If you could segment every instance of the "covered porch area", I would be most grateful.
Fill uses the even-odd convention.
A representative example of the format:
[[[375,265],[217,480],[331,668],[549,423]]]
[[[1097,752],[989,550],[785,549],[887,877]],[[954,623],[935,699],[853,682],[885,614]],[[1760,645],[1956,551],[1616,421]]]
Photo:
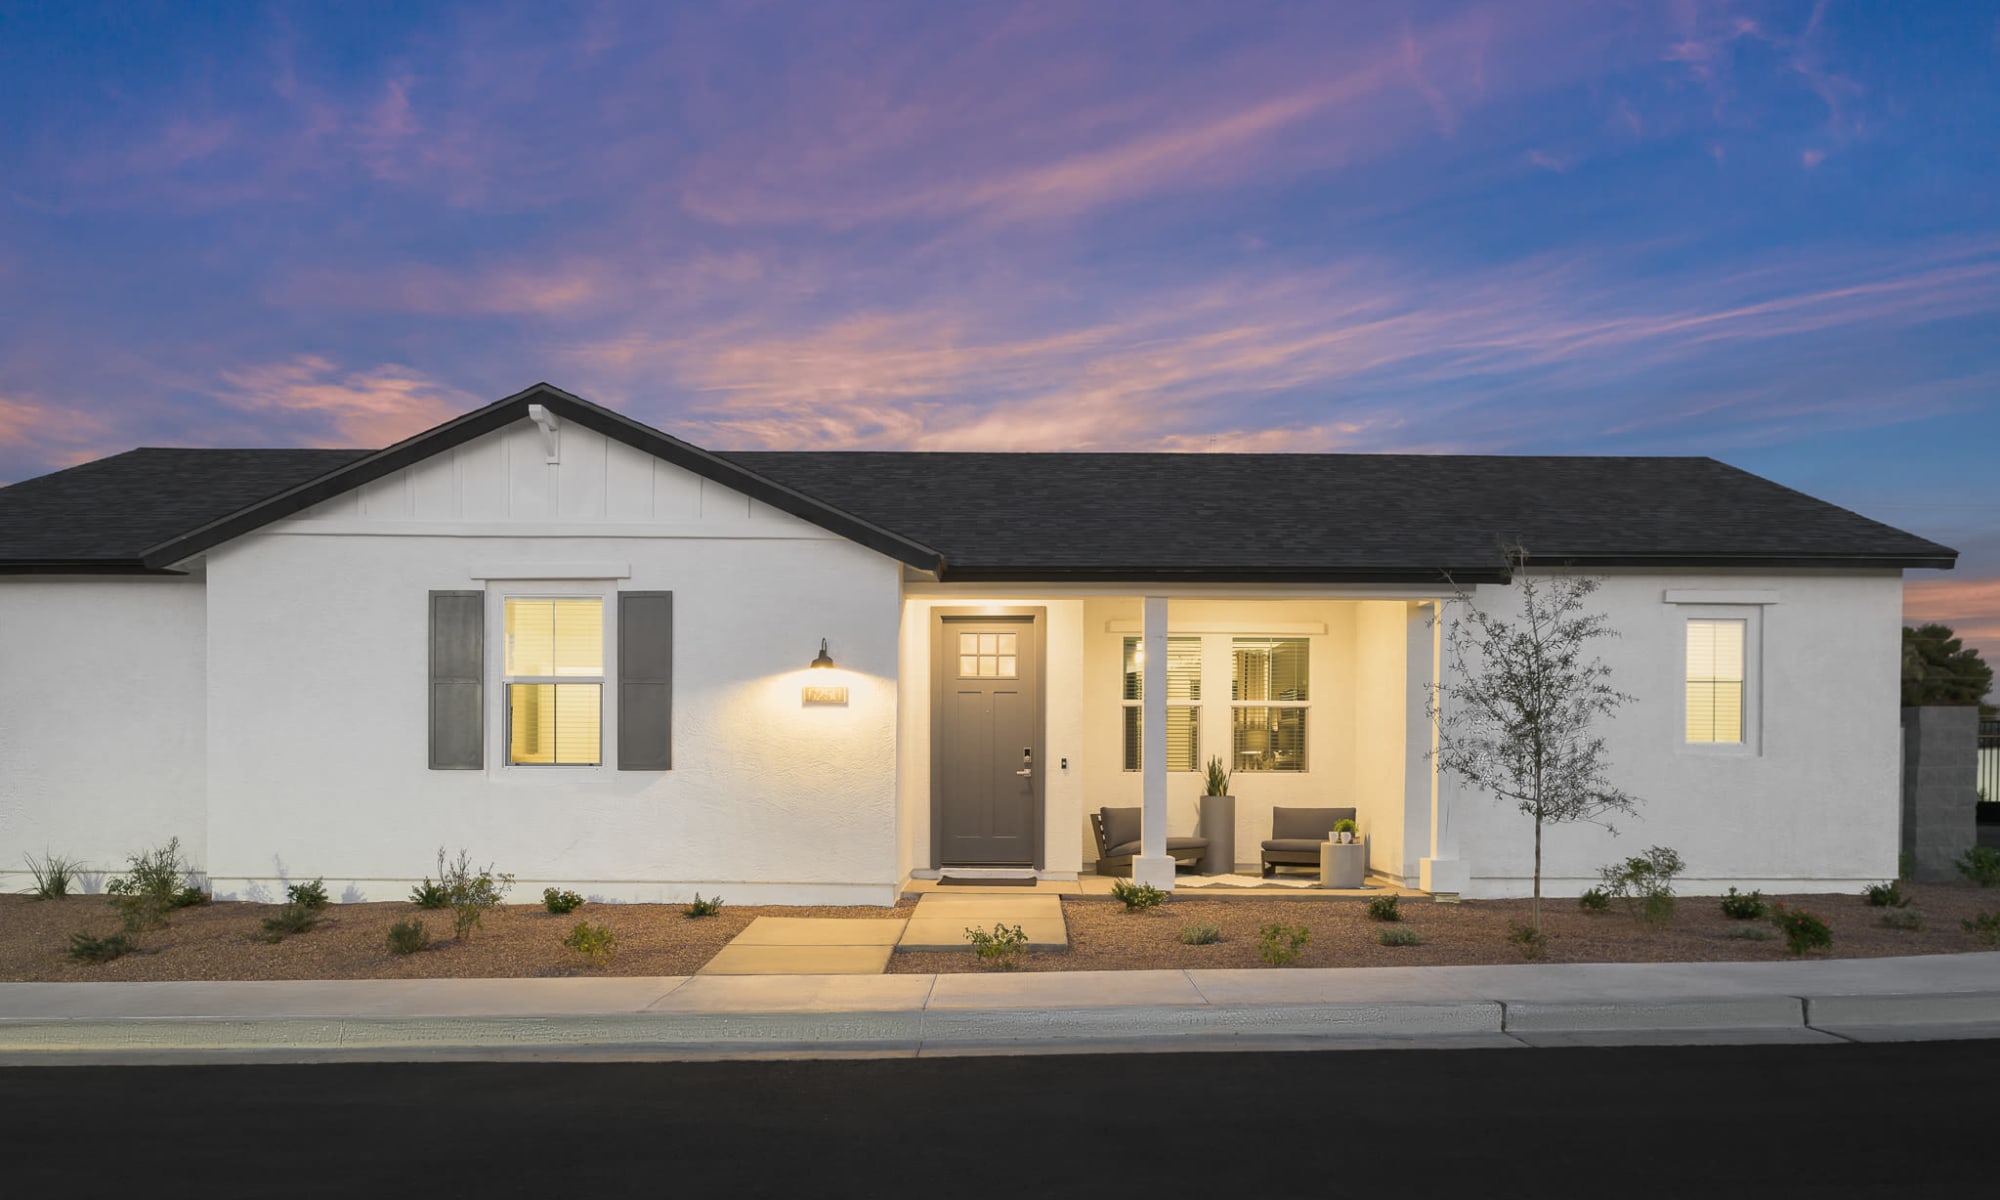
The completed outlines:
[[[1260,854],[1278,808],[1353,809],[1371,888],[1457,894],[1467,874],[1430,756],[1434,740],[1426,701],[1440,667],[1439,596],[1396,585],[1306,585],[986,586],[907,582],[902,625],[899,749],[899,850],[905,879],[922,889],[941,875],[1085,882],[1091,891],[1110,888],[1097,874],[1101,848],[1090,818],[1109,808],[1138,829],[1128,866],[1136,882],[1212,893],[1317,890],[1317,870],[1280,870],[1267,883]],[[1234,811],[1225,836],[1207,836],[1206,862],[1176,866],[1168,840],[1221,834],[1215,805],[1204,824],[1204,787],[1211,764],[1228,775]]]

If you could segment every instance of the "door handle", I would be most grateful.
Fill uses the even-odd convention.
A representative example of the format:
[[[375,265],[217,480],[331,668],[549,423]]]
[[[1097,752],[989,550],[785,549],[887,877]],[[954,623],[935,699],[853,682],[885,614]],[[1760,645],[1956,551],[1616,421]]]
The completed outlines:
[[[1023,768],[1015,772],[1016,776],[1027,777],[1032,776],[1032,748],[1028,747],[1023,749]]]

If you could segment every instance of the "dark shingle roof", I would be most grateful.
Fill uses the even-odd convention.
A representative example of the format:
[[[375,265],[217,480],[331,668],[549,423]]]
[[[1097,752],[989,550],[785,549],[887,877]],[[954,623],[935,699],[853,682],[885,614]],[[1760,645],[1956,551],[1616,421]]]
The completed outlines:
[[[1431,581],[1445,571],[1466,582],[1505,577],[1499,546],[1518,539],[1537,561],[1586,565],[1949,567],[1956,552],[1708,458],[1512,457],[1503,456],[812,452],[708,453],[542,384],[385,451],[141,449],[0,489],[0,571],[157,569],[521,416],[530,398],[915,565],[942,566],[943,578],[964,580],[1145,579]]]
[[[139,569],[139,555],[152,546],[367,455],[367,450],[142,448],[0,488],[0,564],[73,564],[85,569]]]
[[[940,550],[953,579],[1000,579],[1054,577],[1138,578],[1183,575],[1327,577],[1332,567],[1352,578],[1491,569],[1500,562],[1500,542],[1520,540],[1535,559],[1601,565],[1775,563],[1798,565],[1949,565],[1954,551],[1708,458],[1269,454],[742,452],[723,457]]]

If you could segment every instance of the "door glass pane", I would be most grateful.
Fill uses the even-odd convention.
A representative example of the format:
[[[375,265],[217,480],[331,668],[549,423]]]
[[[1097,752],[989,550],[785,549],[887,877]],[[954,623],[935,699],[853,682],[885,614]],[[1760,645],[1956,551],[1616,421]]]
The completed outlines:
[[[1016,655],[1017,635],[1013,633],[1002,633],[997,635],[996,653],[1003,655]]]
[[[978,633],[962,632],[958,635],[959,655],[959,676],[971,678],[1018,678],[1018,633]]]
[[[959,654],[964,655],[976,655],[978,651],[978,635],[973,633],[960,633],[959,638]]]

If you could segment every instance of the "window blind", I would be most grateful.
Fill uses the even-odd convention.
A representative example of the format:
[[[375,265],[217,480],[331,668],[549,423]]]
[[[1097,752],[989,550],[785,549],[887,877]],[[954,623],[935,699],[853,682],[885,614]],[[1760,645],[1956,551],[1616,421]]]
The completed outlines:
[[[1699,619],[1687,621],[1686,694],[1686,741],[1690,743],[1741,743],[1744,739],[1744,698],[1746,621]]]

